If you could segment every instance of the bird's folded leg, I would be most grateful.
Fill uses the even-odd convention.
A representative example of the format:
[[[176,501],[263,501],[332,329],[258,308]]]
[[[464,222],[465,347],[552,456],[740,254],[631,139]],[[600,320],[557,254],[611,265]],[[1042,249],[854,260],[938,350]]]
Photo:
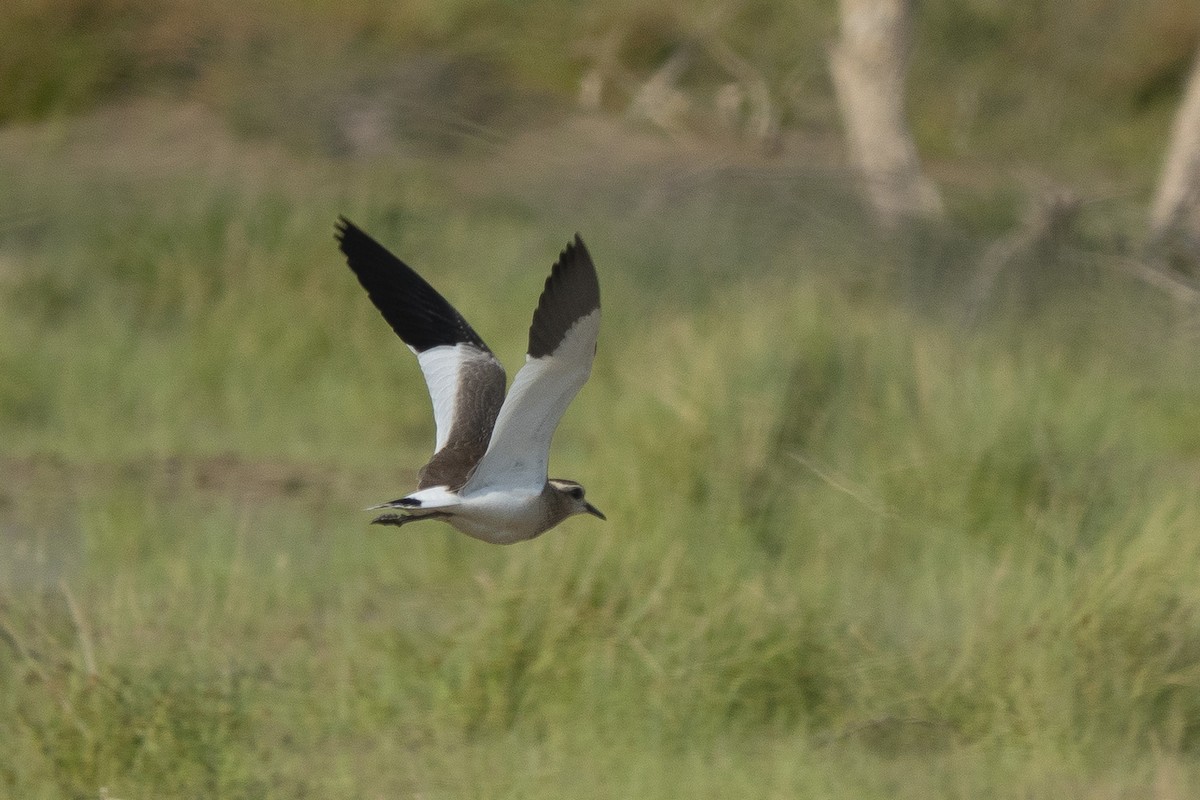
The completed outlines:
[[[389,513],[381,514],[372,520],[372,524],[401,526],[408,523],[427,519],[446,518],[452,516],[448,512],[432,511],[431,512],[420,514],[409,514]]]

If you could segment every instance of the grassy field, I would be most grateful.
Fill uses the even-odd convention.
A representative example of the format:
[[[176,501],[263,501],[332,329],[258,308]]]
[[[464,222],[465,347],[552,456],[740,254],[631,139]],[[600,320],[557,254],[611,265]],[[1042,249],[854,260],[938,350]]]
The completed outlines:
[[[1086,210],[1066,249],[1013,266],[981,313],[964,313],[964,298],[988,231],[1012,218],[1012,185],[946,178],[957,227],[896,240],[870,233],[836,169],[785,156],[771,163],[726,144],[681,144],[610,119],[567,116],[537,125],[454,128],[453,139],[350,156],[327,143],[314,119],[254,105],[266,83],[224,104],[171,96],[74,104],[0,128],[0,717],[0,795],[25,798],[612,798],[1189,798],[1200,779],[1200,330],[1194,314],[1112,269],[1149,185]],[[556,435],[552,472],[580,480],[610,521],[577,518],[529,544],[491,548],[438,525],[379,531],[361,509],[409,488],[434,438],[421,374],[342,263],[332,236],[340,212],[378,236],[450,296],[511,370],[521,362],[529,316],[552,259],[578,229],[601,272],[605,317],[595,371]],[[1150,142],[1108,147],[1145,120],[1096,135],[1071,153],[1108,152],[1125,175],[1149,158]],[[1114,177],[1101,158],[1091,178],[1107,191]],[[297,130],[266,135],[270,120],[296,120]],[[964,163],[938,162],[939,176],[961,173]]]

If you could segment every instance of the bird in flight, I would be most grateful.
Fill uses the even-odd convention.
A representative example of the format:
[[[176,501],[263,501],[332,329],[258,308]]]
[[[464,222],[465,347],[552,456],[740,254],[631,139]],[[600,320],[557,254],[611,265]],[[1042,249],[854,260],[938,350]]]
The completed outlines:
[[[533,316],[526,359],[506,396],[506,371],[480,337],[454,307],[413,270],[344,217],[339,217],[335,236],[350,267],[387,323],[416,355],[432,400],[436,432],[434,456],[419,470],[417,491],[368,510],[385,510],[372,523],[399,526],[419,520],[438,519],[476,539],[499,545],[535,538],[574,514],[587,513],[602,519],[606,517],[585,499],[583,486],[574,481],[547,477],[551,438],[568,405],[587,380],[595,354],[600,322],[599,284],[591,258],[578,234],[565,248],[551,270]]]

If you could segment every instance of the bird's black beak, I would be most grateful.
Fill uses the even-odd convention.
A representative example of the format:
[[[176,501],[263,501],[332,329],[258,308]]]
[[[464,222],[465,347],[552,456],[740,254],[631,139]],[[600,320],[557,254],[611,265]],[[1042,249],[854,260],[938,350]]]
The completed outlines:
[[[589,503],[585,503],[585,508],[586,512],[603,520],[607,519],[605,515],[599,510],[595,507]]]

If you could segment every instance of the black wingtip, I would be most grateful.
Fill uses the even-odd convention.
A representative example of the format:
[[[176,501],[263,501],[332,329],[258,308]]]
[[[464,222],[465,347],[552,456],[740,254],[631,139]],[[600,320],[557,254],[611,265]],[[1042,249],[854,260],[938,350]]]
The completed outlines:
[[[490,352],[479,336],[453,307],[419,275],[377,241],[340,214],[335,224],[335,237],[348,265],[385,319],[402,340],[419,353],[436,346],[468,343],[486,352]]]
[[[556,267],[560,264],[566,264],[577,257],[577,253],[589,261],[591,260],[590,254],[579,233],[576,232],[572,240],[564,248],[560,254]]]
[[[554,353],[573,323],[600,307],[600,289],[592,259],[580,236],[577,232],[572,241],[562,250],[547,279],[530,330],[528,355],[534,359]]]
[[[350,256],[348,248],[353,247],[356,239],[361,240],[370,238],[357,226],[344,216],[339,214],[335,222],[334,229],[335,239],[344,255]]]

